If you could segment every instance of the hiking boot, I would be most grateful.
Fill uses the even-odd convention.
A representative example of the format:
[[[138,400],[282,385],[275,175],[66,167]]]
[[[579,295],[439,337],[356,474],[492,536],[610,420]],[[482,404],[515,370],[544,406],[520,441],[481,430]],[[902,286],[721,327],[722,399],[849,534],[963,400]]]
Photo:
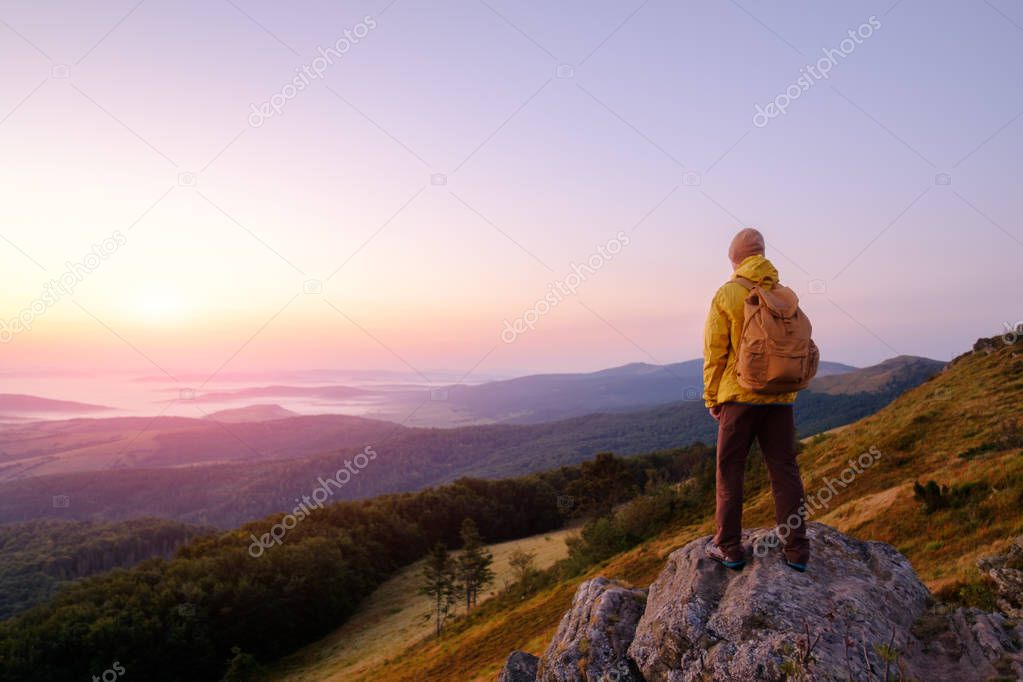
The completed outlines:
[[[790,568],[798,572],[803,573],[807,571],[808,566],[806,561],[792,561],[785,559],[785,564]]]
[[[746,565],[746,561],[744,557],[736,558],[729,556],[719,547],[711,541],[706,544],[705,553],[707,557],[721,564],[729,569],[739,571]]]

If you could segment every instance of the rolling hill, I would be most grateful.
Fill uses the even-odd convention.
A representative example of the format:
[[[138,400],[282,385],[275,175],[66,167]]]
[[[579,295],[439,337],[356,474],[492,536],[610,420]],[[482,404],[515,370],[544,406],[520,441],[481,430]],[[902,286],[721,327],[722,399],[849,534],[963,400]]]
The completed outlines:
[[[203,465],[228,461],[261,461],[308,457],[338,448],[362,446],[398,428],[392,423],[342,415],[295,416],[291,418],[252,421],[237,418],[252,412],[246,408],[241,412],[213,413],[213,420],[178,417],[129,417],[59,420],[12,425],[0,429],[0,482],[35,476],[61,474],[73,472]],[[245,424],[230,424],[234,420]]]
[[[64,400],[59,400],[23,394],[0,394],[0,415],[33,415],[37,416],[55,413],[62,414],[89,413],[107,411],[113,409],[107,406]]]
[[[406,416],[412,407],[422,404],[407,423],[416,425],[449,426],[495,423],[533,424],[589,414],[634,411],[668,403],[699,400],[702,393],[702,359],[664,365],[635,363],[590,373],[539,374],[475,385],[452,385],[428,391],[422,390],[396,393],[373,412],[374,417],[399,418]],[[859,371],[854,366],[822,361],[819,373],[820,378]],[[897,372],[902,360],[894,363]],[[434,398],[422,405],[426,397]]]
[[[900,394],[907,388],[921,383],[941,370],[945,363],[921,357],[902,355],[884,361],[876,365],[850,372],[820,375],[813,380],[811,388],[813,392],[831,395],[846,395],[858,393]]]
[[[568,557],[524,584],[516,584],[447,626],[443,637],[410,642],[408,649],[346,679],[399,680],[491,680],[512,648],[536,652],[549,641],[579,582],[598,573],[636,584],[648,584],[661,570],[669,551],[705,533],[712,524],[713,452],[697,447],[622,460],[606,455],[581,465],[513,480],[491,481],[464,479],[443,488],[329,506],[291,532],[279,547],[268,543],[267,558],[253,558],[251,541],[281,519],[273,515],[239,529],[191,542],[170,562],[151,561],[129,571],[115,571],[78,582],[51,601],[0,625],[0,679],[17,679],[28,669],[63,679],[119,655],[152,679],[176,680],[184,667],[197,672],[194,679],[218,679],[227,665],[241,666],[248,651],[268,662],[315,642],[356,614],[359,599],[417,558],[439,538],[449,541],[462,519],[472,516],[485,536],[497,541],[553,531],[568,510],[604,505],[611,514],[588,523],[568,547]],[[991,599],[971,560],[1003,549],[1009,538],[1022,531],[1023,467],[1019,399],[1023,389],[1023,358],[1015,349],[994,344],[955,361],[948,370],[901,396],[883,410],[837,433],[813,438],[800,455],[808,491],[818,501],[828,481],[843,481],[822,510],[815,506],[812,517],[866,538],[881,535],[918,563],[917,570],[942,599],[969,604]],[[749,473],[748,525],[765,525],[771,514],[766,472],[754,456]],[[871,465],[847,481],[844,470],[866,453],[875,454]],[[330,665],[330,644],[324,643],[327,659],[316,655],[316,666]]]
[[[380,454],[378,459],[336,493],[338,499],[356,499],[392,492],[413,491],[468,475],[491,478],[509,477],[578,463],[606,450],[626,455],[713,441],[717,428],[699,400],[688,400],[639,411],[593,414],[540,424],[497,424],[446,429],[402,427],[388,422],[336,415],[304,416],[249,423],[225,423],[180,418],[99,420],[77,420],[11,428],[0,433],[4,483],[0,483],[0,523],[44,517],[113,520],[149,515],[227,527],[285,508],[369,444]],[[922,381],[918,358],[888,364],[882,391],[846,393],[803,392],[797,401],[797,426],[801,435],[809,435],[857,420],[887,404],[897,393]],[[54,495],[66,495],[72,502],[66,507],[54,507],[51,502]],[[843,375],[850,376],[875,370],[868,368]],[[44,475],[31,475],[47,471],[69,471]]]
[[[206,415],[205,419],[227,423],[242,423],[267,421],[300,416],[299,414],[275,404],[267,404],[265,405],[256,405],[222,410]]]
[[[1005,345],[999,338],[980,340],[974,350],[954,360],[945,372],[909,391],[883,409],[837,433],[812,439],[799,457],[808,494],[823,501],[830,482],[836,493],[810,517],[861,539],[887,541],[908,557],[925,585],[948,604],[995,608],[990,585],[978,570],[977,559],[1002,552],[1023,530],[1023,421],[1019,407],[1023,402],[1023,346]],[[550,641],[579,584],[599,574],[640,586],[649,585],[660,572],[672,551],[713,530],[713,498],[709,495],[702,518],[681,517],[635,547],[599,560],[582,573],[552,571],[549,582],[526,599],[499,597],[451,627],[441,639],[422,639],[368,674],[350,679],[411,682],[420,679],[492,681],[513,648],[540,654]],[[748,527],[773,525],[773,508],[765,480],[760,480],[747,504],[744,523]],[[874,464],[851,478],[844,473],[861,454],[873,452],[880,453]],[[932,480],[938,492],[920,492]]]

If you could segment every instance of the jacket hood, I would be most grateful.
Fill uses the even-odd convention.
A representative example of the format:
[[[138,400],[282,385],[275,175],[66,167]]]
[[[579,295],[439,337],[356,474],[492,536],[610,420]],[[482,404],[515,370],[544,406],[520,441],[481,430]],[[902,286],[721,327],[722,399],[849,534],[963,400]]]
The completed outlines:
[[[743,260],[735,271],[733,277],[743,277],[759,285],[768,285],[768,288],[778,282],[779,278],[778,272],[771,262],[762,255],[750,256]]]

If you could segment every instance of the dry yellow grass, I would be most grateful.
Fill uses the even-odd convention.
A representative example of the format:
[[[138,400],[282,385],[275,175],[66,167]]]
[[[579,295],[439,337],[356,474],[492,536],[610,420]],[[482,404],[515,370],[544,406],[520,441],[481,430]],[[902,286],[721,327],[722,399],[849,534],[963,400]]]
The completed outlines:
[[[1023,392],[1023,348],[1006,347],[992,353],[981,352],[965,355],[936,378],[904,394],[888,407],[828,437],[811,440],[801,459],[807,493],[813,493],[850,466],[847,461],[873,448],[882,454],[876,464],[856,476],[815,519],[861,538],[889,542],[906,555],[926,585],[934,591],[957,582],[977,579],[976,560],[1001,548],[1008,539],[1023,532],[1023,461],[1019,446],[1004,441],[1004,424],[1019,423]],[[914,497],[913,483],[933,480],[942,485],[987,484],[992,489],[982,502],[927,515]],[[769,493],[764,492],[749,502],[746,518],[750,524],[768,525],[774,521]]]
[[[430,618],[431,604],[429,599],[417,593],[423,561],[407,567],[380,586],[362,605],[355,615],[341,628],[319,641],[303,649],[276,666],[272,679],[290,682],[334,681],[351,680],[370,673],[387,659],[400,653],[408,646],[432,635],[434,624]],[[482,603],[511,581],[512,571],[508,562],[516,548],[535,553],[537,568],[546,568],[567,555],[566,538],[577,531],[573,528],[489,546],[494,558],[495,583],[488,592],[479,596]],[[458,605],[455,613],[464,613],[464,606]]]
[[[426,638],[380,666],[352,679],[361,682],[421,682],[425,680],[448,680],[462,682],[481,682],[494,680],[508,655],[514,648],[541,654],[553,636],[561,617],[568,608],[578,584],[597,575],[610,575],[627,584],[644,586],[652,582],[661,569],[667,553],[703,533],[702,529],[686,527],[676,529],[593,568],[584,575],[555,585],[521,601],[500,603],[493,610],[485,606],[474,617],[455,623],[441,639]]]

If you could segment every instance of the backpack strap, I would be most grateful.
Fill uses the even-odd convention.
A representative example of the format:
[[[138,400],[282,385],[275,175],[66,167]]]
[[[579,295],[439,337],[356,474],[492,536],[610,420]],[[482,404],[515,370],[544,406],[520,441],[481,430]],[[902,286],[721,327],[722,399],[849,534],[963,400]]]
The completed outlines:
[[[753,287],[757,285],[751,280],[741,276],[734,276],[730,282],[738,284],[749,292],[752,292]],[[735,346],[737,350],[742,339],[745,335],[747,326],[751,321],[743,313],[743,320],[740,333],[739,338],[735,340]]]
[[[751,291],[755,284],[753,281],[747,278],[739,276],[735,276],[731,281],[739,284],[744,287],[747,291]]]

